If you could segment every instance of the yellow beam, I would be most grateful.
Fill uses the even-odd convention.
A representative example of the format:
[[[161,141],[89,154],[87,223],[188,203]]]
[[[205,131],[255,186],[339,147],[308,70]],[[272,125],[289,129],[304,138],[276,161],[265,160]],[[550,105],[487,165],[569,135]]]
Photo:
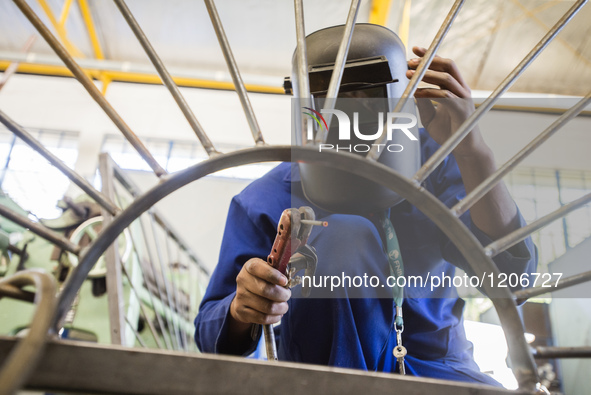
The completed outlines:
[[[106,89],[106,85],[111,81],[141,83],[158,85],[162,84],[160,77],[156,74],[140,73],[94,69],[85,69],[84,71],[103,82],[103,89]],[[40,75],[73,77],[69,70],[64,66],[59,66],[24,63],[20,63],[17,72]],[[234,86],[232,82],[213,81],[209,80],[186,77],[172,77],[176,84],[182,87],[188,87],[212,89],[227,90],[234,90]],[[255,84],[245,84],[246,89],[251,92],[284,94],[283,88],[279,87]],[[4,71],[11,63],[7,61],[0,61],[0,71]]]
[[[71,7],[73,0],[65,0],[60,17],[59,23],[61,26],[65,26]]]
[[[51,8],[46,0],[37,0],[39,4],[47,16],[50,22],[57,33],[60,39],[70,54],[77,57],[84,57],[84,55],[69,41],[67,37],[67,33],[65,27],[58,22]]]
[[[370,23],[379,25],[386,26],[388,19],[391,4],[393,0],[372,0],[369,19]]]
[[[95,56],[95,58],[100,60],[104,59],[104,55],[99,41],[93,21],[89,6],[86,0],[78,0],[80,11],[88,33]]]
[[[403,11],[399,28],[399,32],[398,34],[405,47],[408,48],[409,33],[410,25],[410,20],[411,0],[405,0]]]

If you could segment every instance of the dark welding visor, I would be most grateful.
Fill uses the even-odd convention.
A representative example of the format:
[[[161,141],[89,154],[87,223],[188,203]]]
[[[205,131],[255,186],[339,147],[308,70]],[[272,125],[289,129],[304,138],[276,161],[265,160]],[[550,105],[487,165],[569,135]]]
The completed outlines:
[[[370,88],[384,86],[390,83],[398,82],[398,79],[393,79],[387,58],[384,56],[377,56],[366,58],[353,60],[346,63],[340,85],[339,93],[355,91]],[[328,63],[311,66],[309,66],[310,93],[320,98],[326,96],[335,63]],[[286,77],[284,81],[284,89],[286,94],[292,94],[292,85],[290,77]]]

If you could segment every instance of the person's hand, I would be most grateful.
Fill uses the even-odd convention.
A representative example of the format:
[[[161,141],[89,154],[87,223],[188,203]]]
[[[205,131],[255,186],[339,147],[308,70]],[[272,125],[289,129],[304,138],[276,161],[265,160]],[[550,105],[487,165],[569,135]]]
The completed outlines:
[[[288,310],[288,306],[287,302],[291,296],[291,291],[285,287],[287,283],[287,278],[263,260],[258,258],[252,258],[244,264],[236,279],[237,286],[236,295],[231,304],[230,309],[231,316],[237,321],[244,324],[270,324],[277,323]]]
[[[422,81],[435,86],[416,89],[415,95],[422,122],[431,137],[440,145],[446,141],[474,111],[474,105],[472,101],[470,88],[461,75],[457,66],[453,60],[435,56],[423,77]],[[482,149],[484,143],[477,127],[454,149],[454,155],[469,156],[476,154]],[[409,69],[405,75],[410,79],[418,66],[421,59],[426,53],[426,48],[413,47],[413,51],[418,57],[408,61]],[[434,106],[431,100],[437,103],[437,107]]]

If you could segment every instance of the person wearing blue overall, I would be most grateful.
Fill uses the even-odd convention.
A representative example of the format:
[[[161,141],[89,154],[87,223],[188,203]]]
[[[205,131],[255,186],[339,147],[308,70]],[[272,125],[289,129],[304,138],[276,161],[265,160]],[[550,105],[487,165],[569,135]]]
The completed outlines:
[[[318,258],[317,277],[337,275],[378,277],[383,285],[391,271],[391,263],[388,258],[389,245],[383,225],[390,222],[396,231],[400,254],[404,260],[404,276],[454,276],[456,266],[470,272],[465,259],[439,228],[414,206],[404,201],[384,210],[357,215],[343,214],[322,208],[308,199],[302,184],[303,175],[296,164],[283,163],[247,187],[231,201],[218,264],[213,273],[195,321],[195,341],[202,352],[247,356],[255,350],[261,336],[261,324],[282,323],[275,327],[279,360],[397,373],[397,360],[392,351],[397,345],[395,299],[377,291],[340,288],[334,297],[315,297],[315,288],[308,299],[301,297],[300,287],[286,288],[287,278],[265,262],[276,235],[278,221],[284,209],[310,205],[318,218],[329,223],[327,228],[314,228],[307,242],[316,249]],[[408,352],[403,361],[408,375],[499,385],[495,380],[480,371],[473,359],[471,343],[466,339],[462,316],[464,303],[454,287],[407,286],[404,290],[404,322],[403,343]],[[422,80],[432,87],[418,88],[415,98],[429,98],[439,104],[435,106],[429,101],[417,102],[424,127],[418,132],[420,163],[424,163],[473,111],[473,107],[456,103],[470,103],[470,90],[452,60],[436,56]],[[496,170],[493,155],[476,127],[430,175],[422,185],[450,208]],[[460,218],[483,245],[524,225],[524,221],[502,182],[496,186]],[[532,273],[536,271],[537,255],[532,240],[528,238],[493,258],[501,273]],[[399,38],[387,29],[372,25],[356,25],[348,62],[357,47],[366,52],[365,40],[382,35],[398,46]],[[413,47],[417,58],[406,62],[392,81],[410,78],[427,50]],[[342,26],[323,30],[336,29],[335,37],[342,37]],[[442,100],[450,97],[464,99],[452,102]]]

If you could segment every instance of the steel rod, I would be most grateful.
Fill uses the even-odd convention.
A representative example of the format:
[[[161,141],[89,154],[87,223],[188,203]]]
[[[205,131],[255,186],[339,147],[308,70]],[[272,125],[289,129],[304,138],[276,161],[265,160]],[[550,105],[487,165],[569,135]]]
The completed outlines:
[[[237,93],[246,116],[251,132],[256,144],[260,145],[264,144],[264,139],[257,120],[242,79],[235,59],[232,52],[220,18],[213,0],[204,0],[213,26],[230,73]]]
[[[339,90],[353,33],[360,4],[360,0],[352,0],[347,18],[343,35],[337,54],[335,63],[329,84],[323,110],[334,110]],[[318,145],[326,142],[332,118],[332,113],[328,113],[326,121],[327,125],[324,131],[321,127],[316,134],[315,141]]]
[[[548,293],[553,292],[583,283],[591,280],[591,271],[587,271],[582,273],[565,278],[560,280],[555,286],[549,287],[534,287],[521,290],[514,292],[514,296],[519,304],[524,302],[530,298]]]
[[[132,324],[126,314],[125,317],[125,321],[129,326],[142,347],[144,348],[148,348],[144,341],[141,337],[139,333],[133,324]]]
[[[171,94],[204,148],[209,156],[213,155],[218,153],[213,144],[196,118],[164,64],[158,55],[124,1],[125,0],[113,0],[154,66],[163,82]]]
[[[90,78],[84,72],[68,52],[44,24],[24,0],[13,0],[22,12],[33,25],[53,50],[61,59],[72,73],[118,128],[138,153],[152,169],[158,177],[165,175],[166,171],[162,168],[151,154],[102,94]]]
[[[10,284],[2,283],[0,281],[0,299],[4,297],[8,297],[14,299],[33,303],[35,299],[35,293],[33,292],[23,290],[18,287],[14,286]]]
[[[534,348],[533,353],[534,357],[539,359],[566,358],[591,358],[591,347],[558,347],[540,346]]]
[[[297,44],[296,51],[296,66],[298,93],[299,107],[313,107],[310,90],[307,55],[305,36],[305,29],[303,3],[303,0],[294,0],[296,35]],[[301,121],[299,125],[295,125],[297,132],[297,127],[301,127],[301,141],[302,145],[307,145],[307,135],[304,123],[300,116],[295,118]]]
[[[0,369],[0,395],[11,395],[17,392],[33,372],[41,358],[45,349],[47,335],[51,325],[53,312],[57,303],[55,278],[46,273],[33,270],[25,270],[0,280],[0,284],[20,288],[33,284],[36,290],[34,302],[36,307],[26,338],[20,340],[18,344],[12,351]]]
[[[546,47],[573,17],[588,0],[578,0],[567,12],[547,33],[515,68],[490,95],[462,124],[423,165],[416,173],[413,178],[416,184],[421,184],[431,173],[457,146],[463,139],[476,125],[479,119],[487,113],[502,94],[506,92],[515,81]]]
[[[580,113],[591,101],[591,92],[574,106],[564,113],[525,147],[505,163],[495,172],[473,190],[463,199],[456,204],[451,210],[458,217],[467,211],[478,201],[499,183],[505,175],[506,175],[535,150],[566,124]]]
[[[28,229],[33,233],[51,242],[57,246],[76,255],[79,255],[81,247],[54,231],[36,222],[31,221],[30,219],[14,212],[5,206],[0,205],[0,215],[15,223]]]
[[[428,69],[439,47],[464,3],[465,0],[456,0],[453,5],[438,31],[427,51],[421,60],[416,70],[412,76],[401,97],[394,108],[393,112],[401,112],[410,98],[414,95],[419,83]],[[378,147],[385,142],[387,138],[387,134],[383,133],[375,142],[371,150],[367,153],[367,158],[371,160],[377,161],[381,155],[382,151]]]
[[[185,320],[186,318],[184,313],[184,309],[181,309],[180,298],[178,287],[179,282],[178,275],[178,271],[176,276],[172,266],[173,261],[171,251],[169,238],[168,233],[166,229],[162,229],[164,233],[166,257],[168,273],[169,273],[172,291],[173,295],[174,305],[180,322],[181,319]],[[180,327],[180,336],[182,340],[182,348],[186,353],[188,351],[187,347],[188,343],[186,334],[188,333],[183,329],[184,325]],[[191,322],[190,320],[187,322]]]
[[[542,228],[552,222],[565,216],[572,211],[581,207],[591,201],[591,192],[570,203],[565,205],[551,213],[523,227],[518,229],[499,239],[489,244],[484,250],[486,255],[490,257],[493,257],[521,241],[534,232]]]
[[[120,210],[103,194],[94,188],[89,182],[76,172],[67,166],[55,155],[47,149],[36,139],[21,126],[19,125],[0,109],[0,120],[8,129],[41,155],[60,171],[94,200],[112,215],[116,215]]]

